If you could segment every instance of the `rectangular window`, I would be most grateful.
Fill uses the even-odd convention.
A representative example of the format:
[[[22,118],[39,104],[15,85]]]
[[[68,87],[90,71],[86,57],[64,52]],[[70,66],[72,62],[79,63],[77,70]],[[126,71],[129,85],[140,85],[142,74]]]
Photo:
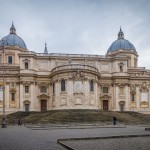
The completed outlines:
[[[29,93],[29,86],[25,86],[25,93]]]
[[[28,69],[28,62],[25,62],[25,69]]]
[[[8,64],[12,64],[12,56],[8,56]]]
[[[11,100],[14,101],[15,101],[15,93],[11,93]]]
[[[108,93],[108,87],[103,87],[103,93]]]
[[[90,82],[90,91],[93,92],[94,90],[94,84],[92,80]]]
[[[53,93],[55,93],[55,83],[53,83]]]
[[[62,80],[61,83],[61,91],[65,91],[66,89],[66,84],[65,80]]]
[[[47,90],[46,86],[41,86],[40,90],[42,94],[43,93],[46,93],[47,91]]]
[[[132,94],[132,102],[134,102],[134,94]]]

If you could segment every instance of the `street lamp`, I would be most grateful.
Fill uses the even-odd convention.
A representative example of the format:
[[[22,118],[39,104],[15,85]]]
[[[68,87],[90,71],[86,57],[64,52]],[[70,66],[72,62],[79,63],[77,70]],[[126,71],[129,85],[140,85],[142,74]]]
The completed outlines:
[[[7,128],[6,122],[5,111],[5,87],[4,83],[5,85],[4,71],[4,43],[2,40],[3,46],[2,50],[3,56],[3,68],[2,66],[3,74],[3,111],[2,124],[1,128]]]

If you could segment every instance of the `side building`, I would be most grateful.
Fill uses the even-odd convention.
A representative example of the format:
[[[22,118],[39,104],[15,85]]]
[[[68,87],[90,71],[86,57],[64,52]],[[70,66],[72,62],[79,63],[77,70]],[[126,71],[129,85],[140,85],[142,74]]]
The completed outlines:
[[[3,109],[3,100],[5,100],[5,105],[6,113],[10,113],[18,111],[43,111],[57,109],[97,109],[119,111],[134,111],[144,113],[150,113],[150,71],[145,69],[144,67],[138,67],[138,54],[133,44],[124,38],[124,34],[120,28],[118,35],[118,39],[112,43],[105,55],[72,54],[64,54],[48,53],[47,47],[45,43],[44,53],[36,53],[28,50],[24,41],[16,34],[16,30],[13,24],[10,29],[10,34],[4,37],[0,41],[0,113]],[[4,98],[3,95],[3,81],[4,83]]]

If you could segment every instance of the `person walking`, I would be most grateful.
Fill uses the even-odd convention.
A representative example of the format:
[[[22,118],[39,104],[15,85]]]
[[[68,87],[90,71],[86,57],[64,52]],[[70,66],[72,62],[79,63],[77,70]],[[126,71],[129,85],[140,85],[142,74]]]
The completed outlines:
[[[113,117],[113,125],[116,125],[117,119],[115,114]]]
[[[21,126],[22,124],[22,120],[20,118],[18,121],[18,126]]]

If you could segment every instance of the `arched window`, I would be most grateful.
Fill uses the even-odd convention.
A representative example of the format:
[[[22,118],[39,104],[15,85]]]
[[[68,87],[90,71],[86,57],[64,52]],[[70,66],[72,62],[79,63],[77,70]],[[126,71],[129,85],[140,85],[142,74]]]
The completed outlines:
[[[12,56],[8,56],[8,64],[12,64]]]
[[[15,101],[15,93],[11,93],[11,100],[14,101]]]
[[[119,71],[122,72],[124,71],[124,65],[126,65],[122,62],[121,62],[117,65],[119,65]]]
[[[90,91],[93,92],[94,90],[94,84],[92,79],[90,82]]]
[[[28,69],[28,62],[25,62],[25,69]]]
[[[120,66],[120,72],[123,72],[123,66]]]
[[[135,98],[134,94],[131,95],[132,99],[132,102],[134,102]]]
[[[65,80],[62,80],[61,83],[61,91],[65,91],[66,90],[65,87]]]
[[[53,83],[53,93],[55,93],[55,83]]]

